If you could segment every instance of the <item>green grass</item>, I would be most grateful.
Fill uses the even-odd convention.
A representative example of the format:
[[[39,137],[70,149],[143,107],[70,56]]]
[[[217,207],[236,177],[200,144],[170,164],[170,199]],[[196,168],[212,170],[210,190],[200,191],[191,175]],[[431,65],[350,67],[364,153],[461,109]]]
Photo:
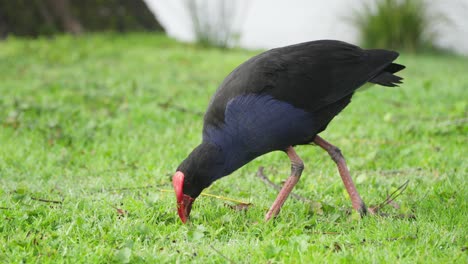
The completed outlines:
[[[130,35],[92,35],[76,38],[65,36],[52,39],[27,40],[11,38],[0,45],[0,263],[58,263],[126,262],[265,263],[467,263],[467,147],[468,59],[459,57],[427,55],[402,55],[399,61],[408,67],[402,73],[406,83],[399,88],[373,87],[357,94],[348,108],[336,118],[322,136],[342,149],[361,194],[368,204],[376,204],[406,181],[410,181],[407,190],[397,199],[400,209],[388,206],[383,210],[392,217],[369,216],[362,219],[346,212],[351,206],[334,164],[325,152],[316,147],[302,146],[297,149],[307,166],[295,192],[321,203],[321,209],[289,199],[277,220],[265,223],[263,217],[277,193],[254,176],[257,168],[263,165],[268,175],[278,184],[289,175],[289,162],[283,153],[272,153],[260,158],[210,187],[206,192],[253,203],[247,211],[234,211],[221,199],[200,197],[194,205],[191,224],[182,225],[176,214],[174,193],[161,191],[171,188],[170,179],[177,166],[200,141],[202,117],[195,112],[203,112],[217,86],[232,69],[255,53],[250,51],[206,49],[178,43],[159,35],[134,34]],[[413,214],[415,219],[396,217],[401,214]],[[184,107],[194,112],[181,111],[172,106]],[[168,102],[172,107],[162,107]]]

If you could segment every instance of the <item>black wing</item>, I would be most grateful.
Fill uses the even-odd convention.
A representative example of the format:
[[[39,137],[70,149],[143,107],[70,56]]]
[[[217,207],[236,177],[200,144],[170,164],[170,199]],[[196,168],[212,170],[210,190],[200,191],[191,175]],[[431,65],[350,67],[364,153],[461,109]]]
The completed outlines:
[[[364,50],[356,46],[344,42],[329,40],[320,40],[269,50],[250,59],[239,66],[227,76],[216,92],[212,99],[205,115],[205,123],[217,125],[223,122],[226,105],[229,100],[241,94],[256,93],[264,93],[272,95],[276,99],[288,102],[297,107],[312,112],[317,111],[346,97],[350,97],[353,92],[368,81],[389,86],[398,82],[402,79],[392,74],[405,67],[391,62],[399,56],[397,52],[385,50]]]

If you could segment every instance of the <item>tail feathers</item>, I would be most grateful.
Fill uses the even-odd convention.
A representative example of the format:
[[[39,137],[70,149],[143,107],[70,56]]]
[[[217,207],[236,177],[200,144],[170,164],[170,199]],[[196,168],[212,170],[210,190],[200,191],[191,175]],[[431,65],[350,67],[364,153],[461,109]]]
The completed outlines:
[[[388,72],[383,72],[381,73],[373,78],[374,79],[369,80],[369,82],[385,86],[392,87],[398,86],[398,84],[401,84],[403,78],[400,77]]]
[[[384,70],[384,71],[392,73],[395,73],[406,68],[404,67],[406,66],[402,65],[396,63],[392,63],[388,65]]]
[[[397,86],[402,83],[403,78],[400,77],[393,74],[405,68],[405,66],[399,64],[393,63],[391,63],[381,72],[371,79],[369,82],[389,87],[393,87]]]

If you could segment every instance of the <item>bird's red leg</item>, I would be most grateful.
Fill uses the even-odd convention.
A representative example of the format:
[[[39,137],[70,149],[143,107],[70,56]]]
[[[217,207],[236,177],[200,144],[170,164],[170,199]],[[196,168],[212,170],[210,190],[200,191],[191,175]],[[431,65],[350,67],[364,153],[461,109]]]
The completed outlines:
[[[351,199],[353,208],[358,211],[362,215],[367,214],[367,209],[365,204],[361,198],[355,186],[351,177],[344,158],[339,148],[331,144],[322,138],[318,136],[315,137],[314,142],[323,149],[326,150],[336,164],[337,164],[338,170],[348,193]]]
[[[275,217],[278,215],[282,206],[288,197],[294,187],[299,180],[300,177],[304,168],[303,162],[297,154],[292,146],[289,146],[285,151],[291,161],[291,176],[287,179],[277,197],[265,217],[266,221],[270,220],[272,216]]]

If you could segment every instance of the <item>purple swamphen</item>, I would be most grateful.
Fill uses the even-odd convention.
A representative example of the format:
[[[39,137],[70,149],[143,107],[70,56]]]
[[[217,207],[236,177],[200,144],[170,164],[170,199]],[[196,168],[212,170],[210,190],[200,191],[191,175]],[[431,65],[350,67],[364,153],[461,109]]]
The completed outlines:
[[[314,143],[327,151],[337,166],[342,179],[351,199],[353,207],[362,215],[367,214],[367,209],[351,178],[344,159],[339,149],[318,136],[335,116],[347,106],[356,90],[367,82],[387,86],[397,86],[403,79],[393,74],[406,67],[392,62],[400,55],[393,51],[377,49],[366,50],[344,42],[332,40],[318,40],[269,50],[254,57],[239,66],[226,77],[212,98],[204,117],[203,135],[201,144],[193,150],[177,169],[173,177],[173,186],[176,194],[178,213],[183,223],[187,221],[194,201],[202,191],[216,180],[231,173],[261,155],[278,150],[286,152],[291,162],[291,174],[265,217],[266,221],[277,215],[292,189],[298,181],[304,168],[303,162],[294,150],[294,146]]]

